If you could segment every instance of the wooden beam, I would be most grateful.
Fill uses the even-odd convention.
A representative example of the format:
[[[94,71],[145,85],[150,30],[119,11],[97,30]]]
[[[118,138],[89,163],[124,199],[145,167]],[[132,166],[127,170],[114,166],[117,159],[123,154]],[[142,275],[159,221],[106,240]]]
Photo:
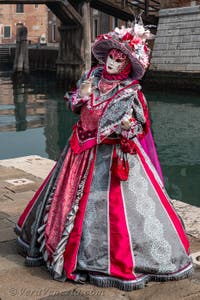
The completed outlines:
[[[136,1],[126,1],[126,7],[122,8],[121,5],[121,1],[101,0],[90,0],[91,7],[96,9],[113,16],[126,21],[133,20],[133,15],[129,7],[132,8],[136,7],[142,10],[145,10],[144,4],[145,3],[140,0]],[[158,17],[151,14],[150,16],[150,14],[146,16],[144,14],[143,19],[146,23],[153,24],[157,24],[158,20]]]
[[[69,2],[70,1],[65,0],[64,1],[60,1],[58,2],[63,2],[65,9],[67,9],[67,10],[80,25],[82,24],[82,18],[81,16],[77,11]]]
[[[114,6],[112,5],[112,1],[102,0],[97,0],[99,1],[93,0],[91,0],[90,3],[91,7],[96,9],[113,16],[123,20],[127,21],[132,19],[132,13],[126,9],[126,10],[121,8],[121,4],[117,4]]]
[[[145,0],[145,16],[148,16],[149,14],[149,0]]]
[[[61,3],[58,3],[54,2],[55,3],[50,2],[48,4],[47,2],[47,7],[60,19],[62,23],[70,25],[77,24],[79,25],[80,23],[80,19],[74,19],[74,17],[71,13],[67,8],[66,6]],[[81,17],[81,21],[82,23],[82,19]]]
[[[91,68],[91,22],[90,17],[91,15],[90,10],[90,6],[89,2],[85,2],[82,7],[83,23],[83,28],[84,46],[84,51],[85,69],[88,70]]]

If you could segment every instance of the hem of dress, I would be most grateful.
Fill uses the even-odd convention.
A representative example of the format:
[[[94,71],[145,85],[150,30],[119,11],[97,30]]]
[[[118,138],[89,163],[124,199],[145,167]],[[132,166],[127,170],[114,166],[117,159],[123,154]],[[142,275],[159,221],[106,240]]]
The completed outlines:
[[[144,288],[147,283],[151,281],[159,281],[157,282],[172,281],[179,280],[187,278],[192,275],[194,271],[193,266],[191,263],[188,265],[183,269],[174,273],[170,274],[144,274],[140,277],[134,280],[125,280],[114,277],[112,277],[101,275],[97,275],[89,274],[89,279],[90,283],[95,285],[99,287],[113,287],[126,291],[130,291]]]
[[[147,283],[151,281],[157,281],[161,282],[168,281],[173,281],[183,279],[188,277],[193,274],[194,271],[192,262],[185,267],[177,272],[166,274],[144,274],[140,275],[137,279],[133,280],[125,280],[118,278],[110,276],[104,275],[97,275],[86,272],[89,276],[89,281],[90,283],[100,287],[114,287],[126,291],[130,291],[144,288]],[[37,267],[45,264],[43,256],[33,257],[29,257],[28,253],[30,246],[18,236],[17,241],[19,255],[20,254],[25,257],[25,265],[28,266]],[[54,279],[60,281],[66,281],[68,277],[64,276],[55,276],[56,274],[49,269],[50,272]],[[85,280],[81,280],[82,283]],[[17,231],[15,227],[15,232]],[[76,281],[79,282],[79,280]]]
[[[20,236],[18,236],[17,241],[17,249],[18,253],[24,257],[25,257],[25,265],[28,266],[33,267],[37,267],[43,265],[44,265],[44,261],[43,256],[33,257],[29,256],[28,253],[30,247],[26,242],[22,240]],[[16,233],[16,229],[15,227],[15,231]]]
[[[18,224],[16,224],[14,228],[14,231],[16,235],[20,235],[20,234],[22,231],[21,226],[20,228]]]
[[[113,287],[126,291],[130,291],[144,288],[145,286],[149,281],[149,275],[143,275],[140,277],[134,280],[125,280],[114,277],[108,276],[95,275],[89,274],[89,279],[90,283],[95,285],[99,287]]]
[[[154,274],[150,274],[151,280],[152,281],[160,281],[158,282],[167,281],[173,281],[186,278],[193,274],[194,270],[193,265],[192,263],[189,263],[186,267],[174,273],[168,274],[157,274],[159,275]]]

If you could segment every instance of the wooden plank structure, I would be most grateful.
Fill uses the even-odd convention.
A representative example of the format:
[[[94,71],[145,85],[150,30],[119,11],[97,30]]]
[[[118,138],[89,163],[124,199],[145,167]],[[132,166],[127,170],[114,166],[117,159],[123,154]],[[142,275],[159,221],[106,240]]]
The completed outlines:
[[[133,11],[137,12],[142,11],[144,11],[143,18],[144,22],[152,24],[157,24],[158,20],[158,13],[160,6],[160,1],[156,0],[137,0],[133,1],[129,0],[114,0],[116,1],[108,0],[91,0],[90,3],[91,7],[92,7],[113,16],[126,21],[131,20],[133,17]]]
[[[55,1],[49,0],[0,0],[0,4],[46,4],[49,9],[60,19],[62,24],[59,29],[61,38],[60,39],[60,44],[57,62],[57,77],[60,79],[67,79],[69,84],[78,78],[83,69],[87,69],[90,67],[91,59],[91,51],[90,53],[91,43],[90,7],[96,9],[120,19],[127,21],[134,19],[134,13],[138,13],[144,11],[142,17],[145,23],[150,24],[157,24],[158,20],[158,13],[160,5],[160,0],[137,0],[133,1],[129,0],[90,0],[86,1],[80,0],[59,0]]]

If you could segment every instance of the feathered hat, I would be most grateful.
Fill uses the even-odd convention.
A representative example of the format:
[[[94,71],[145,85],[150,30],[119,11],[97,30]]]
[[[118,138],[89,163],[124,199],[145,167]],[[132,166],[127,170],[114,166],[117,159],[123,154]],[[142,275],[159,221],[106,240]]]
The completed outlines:
[[[130,23],[128,27],[123,26],[120,28],[117,27],[112,31],[106,34],[102,34],[97,37],[92,48],[92,51],[96,59],[101,63],[105,64],[107,57],[109,51],[114,48],[121,50],[125,54],[127,55],[132,65],[132,70],[131,75],[133,79],[141,79],[143,76],[149,64],[149,58],[150,50],[147,45],[146,40],[154,38],[154,36],[147,27],[143,25],[142,19],[140,18],[139,22],[134,21],[136,22]]]

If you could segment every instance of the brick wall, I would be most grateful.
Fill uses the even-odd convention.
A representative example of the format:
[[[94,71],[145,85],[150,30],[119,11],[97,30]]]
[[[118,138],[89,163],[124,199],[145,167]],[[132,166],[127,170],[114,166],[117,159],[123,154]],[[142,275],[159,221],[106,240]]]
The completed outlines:
[[[0,43],[15,43],[16,39],[16,28],[17,23],[23,23],[28,29],[28,39],[33,43],[37,43],[41,35],[45,34],[47,38],[48,18],[48,13],[46,5],[41,5],[35,4],[37,5],[27,4],[29,5],[24,4],[24,13],[16,13],[16,5],[1,5],[0,8]],[[5,26],[10,26],[10,37],[4,38],[5,32]]]
[[[200,34],[199,36],[200,28],[200,6],[195,6],[193,7],[185,7],[173,9],[164,9],[160,10],[159,17],[159,21],[158,28],[154,44],[152,55],[150,70],[155,71],[168,71],[193,72],[200,72]]]

